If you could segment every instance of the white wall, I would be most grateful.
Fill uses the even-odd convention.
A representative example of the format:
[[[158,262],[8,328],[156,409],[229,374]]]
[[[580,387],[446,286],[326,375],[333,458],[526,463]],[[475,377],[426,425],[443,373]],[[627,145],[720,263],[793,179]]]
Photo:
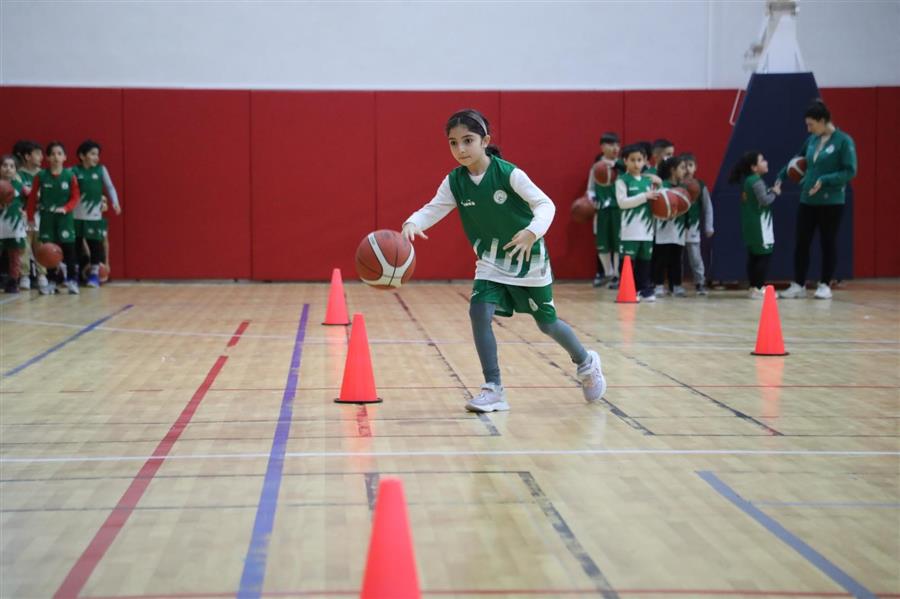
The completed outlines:
[[[556,1],[381,2],[155,1],[48,1],[0,0],[0,83],[10,85],[328,89],[579,89],[730,88],[744,86],[750,74],[743,70],[743,53],[761,29],[764,1],[725,2],[713,0],[576,2]],[[802,0],[798,32],[804,59],[822,86],[900,85],[900,0]]]

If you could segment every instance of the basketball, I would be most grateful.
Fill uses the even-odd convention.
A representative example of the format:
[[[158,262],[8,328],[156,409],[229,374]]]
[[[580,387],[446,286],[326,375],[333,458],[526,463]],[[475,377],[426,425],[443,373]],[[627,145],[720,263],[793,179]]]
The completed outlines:
[[[57,244],[47,242],[40,245],[35,252],[35,258],[37,262],[46,268],[51,269],[55,268],[60,264],[63,259],[63,254],[61,249]]]
[[[414,272],[415,264],[415,252],[413,246],[397,231],[383,229],[372,232],[362,239],[357,249],[355,263],[358,276],[364,282],[373,287],[380,289],[387,289],[398,288],[409,280]]]
[[[788,177],[795,183],[800,183],[805,174],[807,166],[807,162],[805,158],[800,156],[796,156],[790,160],[787,170]]]
[[[101,283],[105,283],[109,281],[110,271],[109,267],[104,263],[99,264],[99,279]]]
[[[691,205],[690,198],[688,191],[681,187],[673,187],[660,190],[658,199],[650,201],[652,211],[655,216],[663,220],[670,220],[686,213],[689,209]]]
[[[11,203],[15,196],[15,191],[11,183],[6,180],[0,180],[0,208],[4,208]]]
[[[593,165],[593,177],[597,184],[604,187],[612,185],[615,181],[617,177],[617,173],[614,166],[604,160],[600,160]]]
[[[701,188],[699,182],[695,179],[686,179],[682,182],[682,186],[687,190],[690,200],[692,204],[698,200],[701,194]]]
[[[571,204],[571,220],[575,223],[582,223],[591,222],[596,212],[595,204],[586,195],[578,198]]]

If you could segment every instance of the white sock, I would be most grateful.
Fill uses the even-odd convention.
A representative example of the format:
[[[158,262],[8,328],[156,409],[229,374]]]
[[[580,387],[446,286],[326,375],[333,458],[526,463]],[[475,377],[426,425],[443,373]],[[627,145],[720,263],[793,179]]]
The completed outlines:
[[[611,253],[612,261],[612,271],[613,276],[619,278],[618,266],[619,262],[617,253]]]
[[[610,255],[606,253],[597,253],[603,267],[604,275],[608,277],[613,275],[613,267],[612,267]]]

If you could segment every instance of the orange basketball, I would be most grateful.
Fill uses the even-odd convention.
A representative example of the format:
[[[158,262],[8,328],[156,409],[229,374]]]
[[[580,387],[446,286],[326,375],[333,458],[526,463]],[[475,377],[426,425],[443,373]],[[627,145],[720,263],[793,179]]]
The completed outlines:
[[[0,209],[4,208],[12,202],[15,196],[15,190],[10,182],[6,180],[0,180]]]
[[[63,254],[61,249],[57,244],[47,242],[40,245],[35,252],[35,258],[37,262],[46,268],[51,269],[55,268],[63,261]]]
[[[660,189],[659,198],[655,200],[650,200],[651,208],[654,216],[663,220],[670,220],[687,213],[691,204],[688,191],[681,187],[675,187],[673,188]]]
[[[387,289],[398,288],[410,279],[415,267],[415,252],[413,247],[399,232],[391,230],[377,230],[364,237],[357,248],[355,265],[358,275],[362,281],[373,287],[380,289]]]
[[[807,168],[807,162],[805,158],[800,156],[796,156],[791,159],[788,165],[787,172],[788,177],[795,183],[800,183],[804,176]]]
[[[606,187],[612,185],[615,181],[617,177],[617,173],[614,166],[605,160],[600,160],[593,165],[593,176],[595,181],[598,185]]]
[[[582,223],[591,222],[596,212],[596,208],[594,202],[590,200],[588,196],[585,195],[578,198],[571,204],[571,220],[575,223]]]
[[[690,200],[692,204],[697,201],[700,197],[701,193],[701,187],[699,183],[696,179],[686,179],[682,182],[682,186],[687,190]]]
[[[101,263],[99,266],[99,279],[102,284],[108,282],[110,274],[110,270],[107,264]]]

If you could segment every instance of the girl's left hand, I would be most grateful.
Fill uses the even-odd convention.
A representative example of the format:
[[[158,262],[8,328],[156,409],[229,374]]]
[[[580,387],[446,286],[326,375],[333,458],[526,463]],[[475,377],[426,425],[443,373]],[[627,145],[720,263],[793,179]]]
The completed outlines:
[[[822,185],[820,180],[818,180],[812,187],[809,191],[809,195],[813,195],[818,192]]]
[[[532,247],[537,240],[537,238],[534,233],[527,229],[523,229],[516,233],[509,243],[503,246],[504,251],[513,248],[509,255],[513,260],[519,256],[524,257],[525,261],[529,261]]]

